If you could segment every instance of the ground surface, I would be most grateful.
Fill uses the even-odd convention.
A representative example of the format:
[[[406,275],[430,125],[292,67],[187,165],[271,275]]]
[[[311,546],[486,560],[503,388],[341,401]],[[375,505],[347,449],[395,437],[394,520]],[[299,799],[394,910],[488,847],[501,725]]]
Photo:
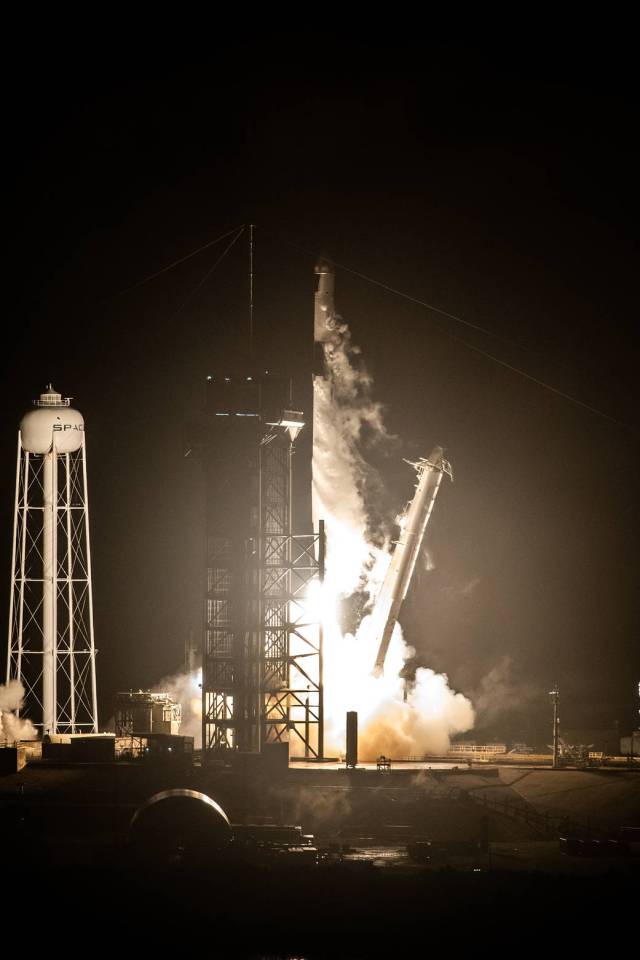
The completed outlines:
[[[356,958],[420,955],[413,944],[421,938],[428,949],[471,938],[491,942],[497,928],[502,936],[541,929],[550,916],[571,916],[571,944],[593,944],[597,930],[631,909],[640,877],[640,857],[575,857],[562,853],[557,839],[542,835],[538,824],[521,812],[558,812],[604,819],[618,825],[639,823],[640,776],[625,772],[415,769],[378,774],[374,769],[349,773],[343,770],[219,771],[136,764],[54,766],[40,763],[0,780],[0,847],[4,864],[11,864],[12,918],[34,945],[39,932],[29,921],[40,891],[49,889],[73,907],[65,910],[65,923],[79,917],[100,931],[101,942],[139,937],[147,947],[157,941],[186,948],[208,942],[208,956],[225,958]],[[201,790],[222,803],[232,821],[296,823],[315,835],[322,856],[315,866],[285,857],[189,859],[187,855],[147,864],[136,860],[127,841],[130,820],[138,806],[156,791],[176,786]],[[407,846],[432,840],[429,856],[420,863],[408,855]],[[498,802],[494,809],[480,802],[486,796]]]

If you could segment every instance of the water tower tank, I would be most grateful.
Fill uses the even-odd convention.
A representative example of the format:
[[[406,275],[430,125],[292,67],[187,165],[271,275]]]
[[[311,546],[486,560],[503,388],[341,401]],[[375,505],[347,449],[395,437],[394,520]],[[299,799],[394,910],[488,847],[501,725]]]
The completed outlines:
[[[84,420],[79,411],[71,408],[69,399],[64,399],[50,384],[48,388],[34,403],[35,408],[25,414],[20,423],[21,443],[24,450],[30,453],[41,454],[48,454],[54,445],[57,452],[64,453],[71,453],[81,449],[84,432]]]

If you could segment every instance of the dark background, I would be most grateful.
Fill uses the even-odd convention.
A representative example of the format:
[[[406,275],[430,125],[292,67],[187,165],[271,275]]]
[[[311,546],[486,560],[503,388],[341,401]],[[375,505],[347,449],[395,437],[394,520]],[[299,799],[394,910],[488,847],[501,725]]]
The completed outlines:
[[[558,680],[568,727],[632,726],[638,670],[638,386],[636,233],[638,218],[637,93],[629,56],[610,41],[569,54],[560,46],[496,57],[483,49],[425,48],[404,39],[316,40],[303,34],[246,43],[212,41],[206,58],[98,56],[26,50],[4,91],[9,238],[3,390],[5,429],[0,434],[0,540],[9,577],[16,427],[23,412],[48,381],[75,399],[86,420],[101,719],[107,720],[114,690],[148,685],[181,667],[185,640],[201,621],[202,502],[198,464],[184,457],[184,425],[202,402],[206,373],[238,363],[246,346],[248,291],[246,234],[194,294],[224,245],[214,247],[135,290],[133,284],[237,225],[253,221],[255,230],[256,353],[266,367],[294,375],[301,397],[310,371],[315,254],[320,253],[496,333],[489,338],[338,269],[337,302],[375,377],[375,396],[386,405],[388,429],[400,440],[375,456],[396,509],[411,493],[412,473],[401,461],[443,443],[454,466],[455,484],[442,489],[428,537],[435,570],[419,575],[404,618],[418,662],[449,673],[453,685],[479,700],[482,725],[497,735],[530,735],[549,719],[547,690]],[[470,349],[459,338],[606,413],[610,420],[569,402]]]

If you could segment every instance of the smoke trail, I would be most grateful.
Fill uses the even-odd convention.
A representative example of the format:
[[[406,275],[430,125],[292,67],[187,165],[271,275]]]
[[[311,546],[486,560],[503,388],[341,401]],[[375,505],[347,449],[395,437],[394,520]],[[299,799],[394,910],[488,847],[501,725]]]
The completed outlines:
[[[302,787],[293,794],[287,792],[282,794],[290,803],[290,810],[294,823],[303,822],[315,830],[342,823],[351,813],[351,802],[349,792],[346,788],[326,787],[322,788],[315,787]]]
[[[314,377],[314,431],[312,496],[314,525],[320,517],[325,520],[327,535],[327,576],[335,581],[336,593],[348,594],[363,588],[368,569],[374,566],[389,538],[390,525],[378,508],[383,485],[379,475],[363,454],[364,449],[395,439],[387,431],[383,421],[382,405],[372,399],[372,379],[362,361],[360,348],[353,344],[348,327],[336,315],[330,340],[324,350],[326,377]]]
[[[176,674],[162,679],[155,686],[153,692],[161,692],[168,693],[175,702],[182,704],[182,719],[180,729],[180,736],[194,736],[194,748],[200,749],[202,740],[202,701],[201,696],[202,670],[198,669],[192,672]]]
[[[30,720],[18,717],[15,711],[19,710],[22,705],[25,693],[23,685],[17,680],[12,680],[6,685],[0,684],[0,743],[13,744],[21,740],[30,740],[37,739],[38,733]]]
[[[388,526],[382,521],[376,500],[382,485],[379,476],[363,455],[368,446],[391,439],[384,426],[381,405],[372,399],[372,380],[344,322],[336,321],[330,341],[325,344],[325,376],[314,378],[313,520],[324,519],[327,538],[326,575],[323,589],[325,645],[325,699],[326,737],[330,750],[344,751],[344,721],[346,710],[357,710],[359,716],[361,760],[373,759],[380,754],[402,756],[446,753],[451,735],[472,728],[475,714],[469,700],[449,688],[447,677],[419,667],[413,682],[408,689],[399,675],[411,650],[405,646],[400,627],[396,625],[389,650],[384,677],[378,679],[370,675],[379,639],[374,633],[370,617],[366,617],[353,633],[343,633],[338,625],[334,607],[340,595],[361,591],[375,597],[390,561]]]
[[[503,656],[481,679],[477,687],[472,691],[475,706],[480,724],[489,724],[502,714],[524,709],[536,695],[535,688],[529,683],[520,681],[513,676],[513,659],[508,656]]]

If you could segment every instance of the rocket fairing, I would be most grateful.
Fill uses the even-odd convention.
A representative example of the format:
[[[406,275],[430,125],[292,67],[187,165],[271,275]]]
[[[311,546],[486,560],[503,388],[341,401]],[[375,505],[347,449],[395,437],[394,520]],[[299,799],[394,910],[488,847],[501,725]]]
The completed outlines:
[[[379,676],[383,673],[385,659],[402,604],[407,594],[427,526],[443,475],[447,474],[452,480],[451,466],[443,457],[443,447],[435,447],[428,459],[421,459],[411,464],[418,472],[418,481],[415,494],[400,522],[401,532],[373,611],[373,622],[380,639],[379,647],[374,667],[374,675]]]

